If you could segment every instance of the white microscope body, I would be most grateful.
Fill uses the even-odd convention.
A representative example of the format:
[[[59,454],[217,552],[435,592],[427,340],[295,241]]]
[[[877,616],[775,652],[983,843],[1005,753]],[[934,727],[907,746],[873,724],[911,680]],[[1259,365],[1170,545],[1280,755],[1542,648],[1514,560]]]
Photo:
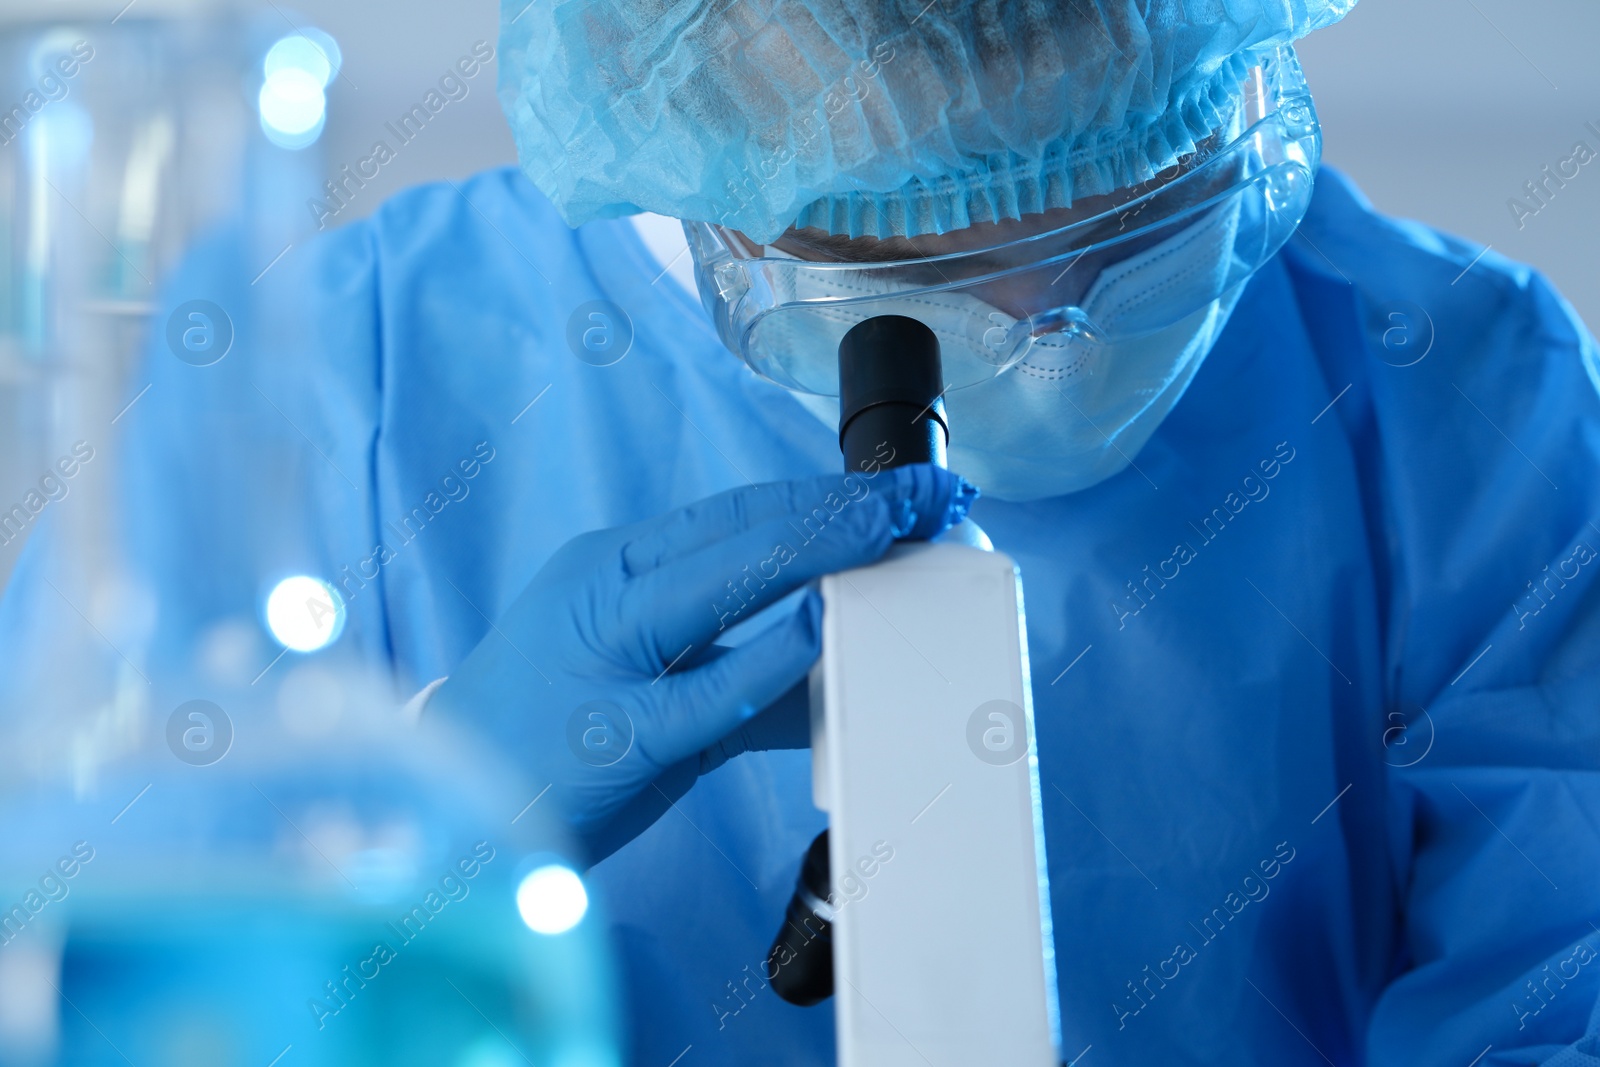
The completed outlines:
[[[839,1067],[1056,1067],[1060,1062],[1055,977],[1020,583],[1010,558],[962,543],[898,545],[881,563],[824,578],[823,651],[811,683],[815,803],[829,814],[830,865],[837,904],[832,922]],[[861,888],[857,900],[841,888],[847,875]]]
[[[815,844],[780,940],[800,936],[802,910],[830,932],[839,1067],[1057,1067],[1060,1063],[1056,979],[1021,588],[1017,566],[968,521],[937,541],[898,544],[878,563],[823,578],[822,653],[810,679],[815,804],[829,815],[826,872]],[[865,471],[889,444],[898,462],[943,462],[946,441],[938,341],[931,330],[912,319],[888,315],[858,323],[840,344],[841,444],[848,469]]]

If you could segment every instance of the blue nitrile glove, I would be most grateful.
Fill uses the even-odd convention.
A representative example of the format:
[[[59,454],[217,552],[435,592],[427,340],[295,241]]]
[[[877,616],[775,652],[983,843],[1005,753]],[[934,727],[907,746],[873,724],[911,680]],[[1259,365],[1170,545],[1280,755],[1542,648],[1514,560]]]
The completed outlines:
[[[529,764],[595,862],[642,832],[702,774],[744,750],[806,745],[804,678],[819,654],[821,603],[815,588],[804,591],[797,611],[734,649],[712,647],[719,634],[822,575],[866,564],[881,557],[895,539],[932,537],[965,516],[977,490],[949,471],[921,464],[861,474],[820,477],[732,490],[645,522],[581,535],[559,549],[430,701],[430,711],[479,726]]]

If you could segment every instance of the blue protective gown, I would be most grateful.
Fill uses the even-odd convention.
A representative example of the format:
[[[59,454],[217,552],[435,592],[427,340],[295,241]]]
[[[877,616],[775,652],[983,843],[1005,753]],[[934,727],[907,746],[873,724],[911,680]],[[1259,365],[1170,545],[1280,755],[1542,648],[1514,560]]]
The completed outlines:
[[[1600,359],[1572,310],[1534,272],[1428,229],[1379,217],[1340,175],[1324,170],[1302,232],[1255,277],[1188,394],[1127,471],[1081,494],[1021,506],[980,499],[973,516],[1023,570],[1066,1057],[1092,1064],[1367,1064],[1402,1067],[1600,1062]],[[519,172],[503,169],[462,185],[419,188],[288,258],[255,288],[235,234],[199,250],[172,293],[235,308],[240,340],[221,364],[195,369],[158,350],[126,444],[127,551],[161,597],[150,669],[182,672],[198,636],[220,619],[252,615],[268,582],[290,570],[328,576],[350,597],[348,630],[332,654],[383,666],[408,690],[450,672],[557,547],[581,531],[639,520],[735,485],[839,469],[834,433],[723,350],[696,300],[662,277],[625,220],[568,229]],[[746,754],[699,781],[680,807],[591,873],[627,972],[636,1065],[832,1063],[832,1009],[787,1006],[759,978],[806,844],[825,822],[811,806],[807,752]],[[634,328],[630,352],[610,367],[576,359],[566,336],[575,308],[599,299],[624,309]],[[485,442],[494,458],[416,534],[397,525]],[[11,595],[9,632],[23,625],[48,548],[36,546]]]

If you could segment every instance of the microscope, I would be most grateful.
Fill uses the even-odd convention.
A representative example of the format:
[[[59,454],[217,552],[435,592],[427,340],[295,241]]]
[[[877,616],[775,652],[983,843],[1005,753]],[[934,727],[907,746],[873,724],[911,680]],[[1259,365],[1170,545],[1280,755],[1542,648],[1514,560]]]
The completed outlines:
[[[822,578],[822,652],[810,678],[814,802],[830,821],[806,853],[795,893],[766,963],[771,986],[790,1003],[812,1005],[834,998],[839,1067],[1054,1067],[1060,1063],[1056,980],[1021,586],[1017,567],[969,520],[932,542],[896,544],[878,563]],[[911,317],[879,316],[855,325],[840,342],[840,442],[847,469],[868,482],[881,468],[926,461],[944,466],[949,434],[944,408],[939,341],[931,329]]]

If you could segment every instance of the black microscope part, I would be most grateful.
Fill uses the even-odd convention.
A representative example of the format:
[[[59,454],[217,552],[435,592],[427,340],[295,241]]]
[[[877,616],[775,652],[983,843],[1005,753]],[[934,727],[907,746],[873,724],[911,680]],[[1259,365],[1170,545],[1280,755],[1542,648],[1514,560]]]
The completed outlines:
[[[926,324],[904,316],[885,315],[865,320],[854,326],[842,339],[838,351],[841,408],[840,443],[848,472],[923,462],[945,466],[949,432],[944,409],[941,356],[938,338]]]
[[[798,1006],[813,1006],[830,997],[834,991],[832,933],[830,920],[818,912],[819,904],[825,907],[830,890],[828,834],[825,830],[815,838],[806,854],[797,881],[797,887],[786,911],[784,924],[778,933],[767,957],[766,972],[773,990],[784,1000]]]

